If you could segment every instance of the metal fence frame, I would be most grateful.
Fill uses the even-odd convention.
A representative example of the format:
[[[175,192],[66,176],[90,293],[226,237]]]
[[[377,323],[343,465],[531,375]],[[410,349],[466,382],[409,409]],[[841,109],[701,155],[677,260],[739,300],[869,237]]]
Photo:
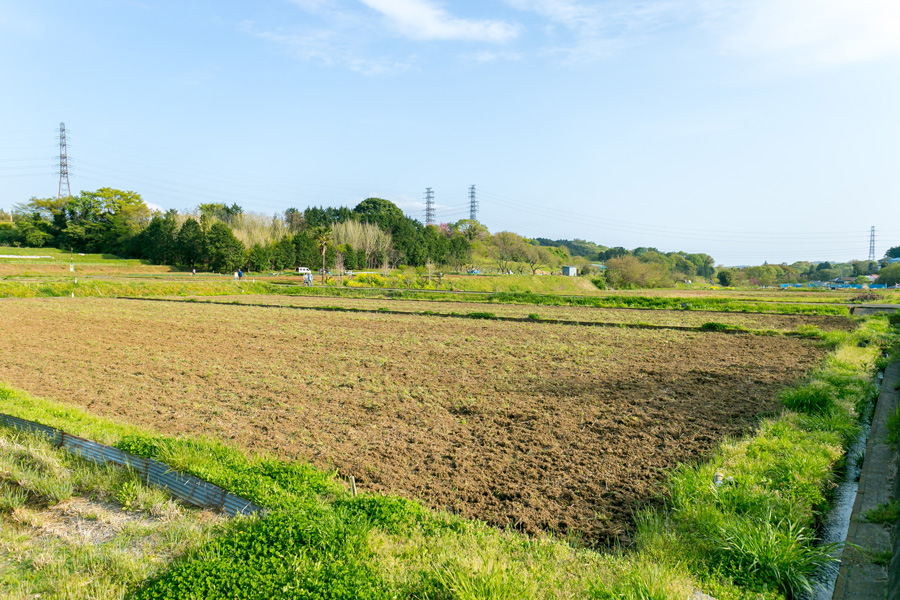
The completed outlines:
[[[162,462],[137,456],[110,446],[67,433],[62,430],[24,419],[0,413],[0,422],[13,428],[42,435],[53,445],[63,448],[91,462],[100,464],[109,463],[131,468],[139,473],[146,484],[159,486],[167,490],[170,494],[187,503],[203,508],[221,510],[228,516],[249,515],[262,511],[260,507],[250,501],[235,495],[217,486],[192,475],[179,472]]]

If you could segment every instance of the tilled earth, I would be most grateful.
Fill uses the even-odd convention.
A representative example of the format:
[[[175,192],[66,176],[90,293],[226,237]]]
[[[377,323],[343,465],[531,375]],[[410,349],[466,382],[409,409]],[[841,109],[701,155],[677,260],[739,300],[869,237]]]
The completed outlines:
[[[825,355],[821,348],[796,338],[673,331],[656,331],[392,315],[123,300],[60,298],[0,301],[0,381],[32,393],[77,405],[97,414],[168,434],[209,435],[249,449],[268,451],[354,476],[362,490],[394,493],[492,523],[533,533],[543,530],[580,535],[590,544],[604,544],[628,533],[633,511],[657,497],[665,474],[679,462],[702,460],[722,437],[746,434],[758,414],[777,410],[776,391],[798,379]]]

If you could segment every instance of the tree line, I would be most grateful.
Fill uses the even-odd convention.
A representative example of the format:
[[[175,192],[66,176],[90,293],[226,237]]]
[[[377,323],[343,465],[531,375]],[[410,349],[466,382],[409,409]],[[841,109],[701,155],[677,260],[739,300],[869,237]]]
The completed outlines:
[[[84,193],[68,198],[34,198],[15,207],[7,222],[0,222],[0,245],[49,246],[81,252],[113,254],[117,256],[144,259],[154,263],[227,272],[242,268],[254,271],[281,270],[297,266],[333,268],[352,270],[402,264],[419,267],[428,263],[462,265],[470,258],[472,239],[465,234],[467,226],[425,225],[407,216],[392,202],[378,198],[366,198],[355,207],[290,209],[280,215],[270,216],[246,213],[238,204],[205,203],[186,215],[172,209],[163,213],[151,211],[137,193],[106,188]]]
[[[393,202],[379,198],[366,198],[354,207],[324,207],[292,208],[272,216],[247,213],[238,204],[201,203],[192,211],[151,212],[138,193],[105,188],[66,198],[34,198],[15,206],[11,213],[0,210],[0,245],[38,247],[47,246],[87,253],[102,253],[193,269],[228,272],[242,268],[256,272],[279,271],[299,266],[341,271],[379,268],[440,266],[452,270],[533,274],[558,272],[562,265],[577,266],[580,273],[595,278],[598,284],[616,288],[673,286],[675,282],[701,278],[726,286],[780,284],[863,276],[879,272],[884,282],[892,284],[895,270],[900,277],[900,265],[883,268],[877,262],[819,263],[808,262],[728,268],[716,267],[712,256],[702,253],[664,252],[652,247],[607,247],[583,240],[530,239],[505,230],[492,234],[481,222],[465,219],[450,224],[426,225],[405,215]],[[900,246],[889,249],[884,258],[900,258]]]

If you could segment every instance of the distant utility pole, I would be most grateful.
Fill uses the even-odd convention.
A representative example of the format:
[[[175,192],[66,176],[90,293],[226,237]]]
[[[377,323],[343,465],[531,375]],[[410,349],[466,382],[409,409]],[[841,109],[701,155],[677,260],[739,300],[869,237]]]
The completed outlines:
[[[434,193],[431,187],[427,187],[425,195],[426,205],[425,214],[426,226],[435,224]]]
[[[872,226],[870,234],[869,255],[868,261],[876,261],[875,254],[875,226]]]
[[[474,184],[469,187],[470,214],[470,220],[477,221],[478,203],[476,196],[476,187]]]
[[[67,162],[67,142],[65,125],[63,121],[60,123],[59,140],[60,149],[59,162],[59,173],[60,175],[58,199],[67,198],[71,196]]]

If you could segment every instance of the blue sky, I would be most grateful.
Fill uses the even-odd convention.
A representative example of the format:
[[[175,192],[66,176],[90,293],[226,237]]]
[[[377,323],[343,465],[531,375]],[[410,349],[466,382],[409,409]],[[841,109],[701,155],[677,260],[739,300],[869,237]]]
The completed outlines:
[[[424,190],[433,187],[439,222],[468,217],[468,186],[476,184],[481,220],[492,231],[510,230],[530,237],[583,238],[605,245],[708,252],[721,264],[866,259],[870,226],[877,226],[876,255],[900,243],[897,206],[900,193],[900,4],[895,0],[485,0],[481,1],[393,0],[123,1],[105,0],[0,2],[0,209],[35,196],[56,196],[59,122],[67,123],[72,192],[108,186],[137,191],[153,206],[185,210],[207,201],[236,202],[249,211],[268,213],[311,205],[352,206],[370,195],[391,199],[412,216],[424,220]]]

